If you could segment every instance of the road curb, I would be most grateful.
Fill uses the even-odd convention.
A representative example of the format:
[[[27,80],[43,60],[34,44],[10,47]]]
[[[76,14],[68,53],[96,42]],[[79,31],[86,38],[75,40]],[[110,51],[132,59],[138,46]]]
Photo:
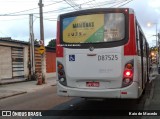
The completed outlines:
[[[13,94],[5,95],[7,96],[2,96],[1,95],[0,100],[3,99],[10,97],[11,97],[23,94],[28,93],[25,91],[23,92],[18,92]]]
[[[29,80],[26,79],[22,80],[18,80],[14,81],[2,82],[4,81],[0,82],[0,85],[5,85],[18,83],[27,82],[32,81],[34,80]]]

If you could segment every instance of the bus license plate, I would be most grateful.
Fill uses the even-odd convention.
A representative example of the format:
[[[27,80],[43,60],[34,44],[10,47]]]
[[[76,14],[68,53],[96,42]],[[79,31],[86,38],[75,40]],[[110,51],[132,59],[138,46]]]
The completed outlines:
[[[99,87],[99,82],[86,82],[86,86],[89,87]]]

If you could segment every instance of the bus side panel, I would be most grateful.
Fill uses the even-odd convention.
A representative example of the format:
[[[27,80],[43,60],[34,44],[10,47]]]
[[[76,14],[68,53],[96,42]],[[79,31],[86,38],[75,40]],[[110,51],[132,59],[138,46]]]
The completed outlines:
[[[57,21],[57,34],[56,38],[57,36],[56,41],[56,57],[63,57],[63,48],[64,47],[60,46],[60,21]]]
[[[135,65],[136,63],[135,67],[136,66],[134,70],[136,73],[134,74],[137,74],[137,81],[139,85],[138,86],[139,97],[141,95],[143,91],[142,84],[142,69],[141,71],[142,67],[141,62],[142,64],[141,59],[141,57],[140,56],[136,56],[135,59]]]
[[[136,48],[137,50],[136,46],[136,42],[135,35],[136,37],[135,28],[135,18],[134,14],[130,14],[129,17],[129,39],[128,43],[124,46],[124,55],[136,55],[137,53],[135,52],[137,52]]]
[[[127,57],[125,58],[129,60],[129,56],[134,56],[131,59],[133,58],[134,60],[134,71],[133,82],[136,82],[137,85],[134,85],[136,86],[131,89],[133,90],[129,90],[127,91],[133,93],[132,95],[136,94],[134,95],[136,96],[133,96],[138,98],[141,94],[143,90],[142,87],[142,80],[141,76],[142,74],[141,67],[142,69],[141,64],[141,57],[139,56],[137,56],[136,37],[135,20],[135,16],[134,14],[130,14],[129,17],[130,26],[129,27],[129,38],[128,42],[124,47],[124,56]],[[126,98],[130,95],[123,95],[120,97],[125,98]],[[127,61],[128,60],[124,61],[127,62]]]

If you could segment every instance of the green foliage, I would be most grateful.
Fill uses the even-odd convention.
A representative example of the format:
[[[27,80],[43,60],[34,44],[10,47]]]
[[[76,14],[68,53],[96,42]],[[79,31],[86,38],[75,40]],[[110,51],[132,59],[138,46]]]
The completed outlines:
[[[158,51],[157,47],[155,46],[153,47],[152,48],[151,46],[150,51]]]
[[[39,43],[39,42],[36,38],[34,41],[35,46],[36,45],[40,44]]]
[[[55,49],[56,45],[56,39],[52,39],[51,42],[50,40],[47,46],[50,47],[54,47]]]

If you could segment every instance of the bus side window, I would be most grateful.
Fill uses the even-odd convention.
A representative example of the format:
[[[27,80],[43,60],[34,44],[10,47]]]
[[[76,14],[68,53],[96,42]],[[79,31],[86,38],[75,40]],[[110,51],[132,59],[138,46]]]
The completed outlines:
[[[136,30],[136,34],[137,46],[137,52],[140,57],[141,55],[140,42],[139,33],[139,28],[137,24],[136,27],[137,25]]]
[[[143,52],[144,48],[144,44],[143,46],[144,40],[143,42],[144,38],[143,40],[143,35],[141,31],[139,31],[139,39],[140,37],[139,41],[140,51],[140,56],[144,57],[144,50]]]
[[[147,57],[146,50],[146,40],[143,36],[143,57]]]

